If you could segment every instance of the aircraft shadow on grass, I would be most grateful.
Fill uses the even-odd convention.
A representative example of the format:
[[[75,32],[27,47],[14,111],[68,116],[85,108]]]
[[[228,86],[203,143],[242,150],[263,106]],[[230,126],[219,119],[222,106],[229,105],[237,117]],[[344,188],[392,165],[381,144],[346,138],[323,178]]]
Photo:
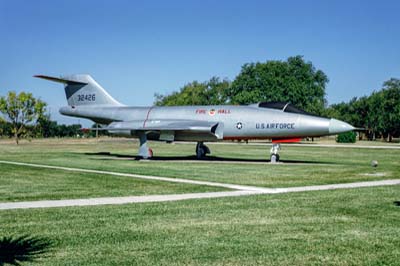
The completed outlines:
[[[7,265],[20,265],[24,262],[32,262],[49,251],[53,244],[50,240],[46,238],[34,237],[26,235],[15,237],[4,237],[0,238],[0,266]]]
[[[178,161],[189,161],[212,162],[229,162],[236,163],[234,162],[241,163],[269,163],[271,160],[257,159],[231,158],[222,157],[214,156],[208,156],[200,160],[198,160],[194,154],[190,156],[154,156],[148,160],[155,161],[164,161],[169,162]],[[141,160],[142,158],[138,156],[112,153],[108,152],[98,152],[94,153],[84,153],[85,155],[92,156],[104,156],[100,158],[92,158],[98,160],[123,159],[130,160]],[[280,160],[281,163],[294,164],[339,164],[334,162],[320,161],[291,160]]]

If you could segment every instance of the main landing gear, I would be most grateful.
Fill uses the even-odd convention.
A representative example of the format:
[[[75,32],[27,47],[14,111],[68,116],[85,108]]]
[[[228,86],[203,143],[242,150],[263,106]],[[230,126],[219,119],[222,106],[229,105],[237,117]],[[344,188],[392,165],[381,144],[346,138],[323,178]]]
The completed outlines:
[[[196,155],[197,159],[201,159],[205,157],[207,155],[205,154],[210,154],[210,150],[206,145],[205,146],[203,142],[198,142],[196,146]]]
[[[270,151],[270,161],[271,163],[275,163],[279,162],[280,156],[279,157],[280,144],[278,143],[274,143],[273,142],[272,147]]]
[[[148,159],[152,157],[153,157],[153,153],[152,149],[147,146],[147,137],[145,132],[140,132],[139,134],[139,138],[140,144],[138,156],[144,159]]]

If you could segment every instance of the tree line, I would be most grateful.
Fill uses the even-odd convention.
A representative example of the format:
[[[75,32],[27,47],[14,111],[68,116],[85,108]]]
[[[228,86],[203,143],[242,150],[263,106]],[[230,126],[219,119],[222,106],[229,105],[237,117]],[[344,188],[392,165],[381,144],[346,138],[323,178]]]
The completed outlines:
[[[186,84],[179,90],[166,95],[156,94],[154,104],[159,106],[190,105],[248,104],[267,101],[274,101],[289,102],[309,113],[335,118],[345,121],[361,129],[365,129],[365,133],[358,135],[361,137],[365,135],[368,139],[373,140],[379,138],[384,138],[389,141],[394,137],[400,137],[400,80],[393,78],[385,82],[380,90],[373,92],[370,96],[355,97],[348,102],[344,102],[328,106],[325,92],[326,86],[329,80],[326,74],[321,70],[316,69],[311,62],[306,62],[302,56],[289,57],[286,61],[271,60],[263,62],[244,64],[238,76],[232,81],[216,77],[204,82],[194,81]]]
[[[96,137],[96,131],[83,128],[81,124],[73,124],[69,125],[63,124],[58,124],[57,121],[50,120],[48,115],[47,118],[38,120],[24,126],[22,131],[21,129],[17,135],[15,133],[15,129],[11,123],[0,117],[0,137],[7,138],[13,138],[16,140],[17,144],[21,138],[27,139],[36,138],[54,138],[73,137],[77,138],[84,137]],[[98,131],[98,136],[109,136],[108,132],[104,131]],[[93,123],[92,128],[96,128],[98,125]],[[18,123],[18,128],[22,124]]]
[[[60,124],[50,119],[50,114],[46,111],[47,104],[43,101],[34,97],[31,93],[22,92],[18,94],[11,90],[6,96],[0,96],[0,112],[4,116],[0,116],[0,136],[9,138],[13,137],[18,145],[18,143],[20,138],[39,138],[62,137],[92,137],[96,136],[96,131],[92,131],[84,130],[80,124],[74,124],[70,125]],[[103,135],[108,135],[108,133],[103,131],[99,131],[98,134]],[[91,127],[96,128],[96,123]]]
[[[327,75],[301,56],[293,56],[284,61],[274,60],[262,62],[244,64],[236,78],[232,81],[215,77],[203,82],[193,81],[184,85],[180,90],[164,95],[156,93],[154,104],[158,106],[189,105],[219,105],[230,104],[237,105],[273,101],[288,102],[307,112],[317,115],[336,118],[348,122],[357,127],[366,129],[365,136],[369,139],[383,138],[391,142],[393,137],[400,137],[400,80],[393,78],[385,82],[380,90],[374,91],[370,96],[355,97],[348,102],[344,102],[328,106],[325,92],[326,86],[329,81]],[[47,104],[39,99],[34,98],[32,94],[23,92],[19,94],[11,91],[7,96],[0,96],[0,111],[3,115],[0,119],[0,136],[14,137],[18,143],[20,137],[57,137],[92,136],[96,134],[82,131],[81,125],[61,125],[51,119],[46,110]],[[104,130],[98,134],[107,134]]]
[[[251,63],[243,65],[241,71],[234,81],[213,77],[209,80],[204,82],[193,81],[183,86],[180,90],[167,95],[156,94],[154,104],[160,106],[167,105],[208,105],[231,104],[235,105],[262,102],[275,101],[290,102],[299,108],[311,113],[319,115],[323,114],[324,109],[327,102],[325,96],[325,89],[328,82],[328,78],[324,72],[315,68],[311,62],[306,62],[301,55],[300,56],[290,57],[285,61],[277,61],[273,60],[262,63]]]
[[[355,97],[348,102],[343,102],[338,104],[334,104],[328,107],[325,112],[326,116],[337,118],[348,122],[357,127],[364,128],[366,137],[371,140],[374,140],[378,138],[383,138],[390,142],[391,142],[393,137],[400,137],[400,80],[398,79],[392,78],[384,82],[382,88],[378,91],[374,91],[370,96],[363,96],[359,98]]]

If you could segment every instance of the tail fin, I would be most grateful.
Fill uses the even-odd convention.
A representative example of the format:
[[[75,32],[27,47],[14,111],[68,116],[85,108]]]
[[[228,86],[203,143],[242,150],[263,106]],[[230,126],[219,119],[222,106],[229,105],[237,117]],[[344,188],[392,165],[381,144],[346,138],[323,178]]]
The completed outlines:
[[[78,74],[76,75],[64,76],[59,78],[41,75],[35,75],[34,77],[40,78],[56,82],[63,83],[68,103],[68,105],[73,106],[79,106],[83,105],[87,106],[92,105],[106,105],[117,106],[122,104],[117,101],[104,90],[90,75],[82,74]]]

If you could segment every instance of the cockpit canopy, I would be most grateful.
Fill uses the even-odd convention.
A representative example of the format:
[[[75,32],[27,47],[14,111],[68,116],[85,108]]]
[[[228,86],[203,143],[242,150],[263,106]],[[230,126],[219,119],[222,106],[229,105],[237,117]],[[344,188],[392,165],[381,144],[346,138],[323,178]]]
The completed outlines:
[[[258,104],[259,109],[260,108],[267,108],[280,110],[284,112],[291,113],[303,114],[308,115],[312,115],[300,109],[289,103],[285,102],[262,102]]]

